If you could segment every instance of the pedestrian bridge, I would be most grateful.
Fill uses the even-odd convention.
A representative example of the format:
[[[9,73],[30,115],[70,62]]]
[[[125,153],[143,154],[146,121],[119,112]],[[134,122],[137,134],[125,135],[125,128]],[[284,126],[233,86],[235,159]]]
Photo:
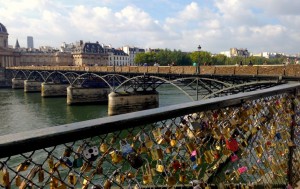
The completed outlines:
[[[140,110],[158,107],[158,95],[157,88],[164,85],[170,85],[181,91],[185,95],[192,101],[194,101],[243,92],[252,91],[271,87],[289,82],[294,82],[300,80],[300,65],[268,65],[266,66],[202,66],[198,67],[192,66],[124,66],[117,67],[109,66],[82,67],[70,66],[39,66],[17,67],[7,67],[5,74],[7,79],[12,81],[12,88],[24,88],[24,92],[41,92],[41,97],[66,96],[68,104],[89,103],[109,103],[109,115],[130,112],[133,110]]]

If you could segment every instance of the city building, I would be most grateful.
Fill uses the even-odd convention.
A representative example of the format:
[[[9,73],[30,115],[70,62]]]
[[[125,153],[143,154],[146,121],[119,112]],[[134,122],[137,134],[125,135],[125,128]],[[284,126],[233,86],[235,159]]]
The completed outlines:
[[[126,54],[123,50],[119,49],[118,49],[110,48],[112,49],[107,49],[108,57],[108,65],[111,66],[128,66],[130,65],[129,61],[129,57],[128,54]]]
[[[29,48],[33,49],[34,48],[33,37],[31,36],[27,36],[27,48]]]
[[[145,49],[141,49],[137,47],[131,47],[127,45],[128,46],[124,46],[121,48],[129,57],[129,65],[135,65],[134,62],[135,57],[137,53],[145,52]]]
[[[238,56],[245,57],[245,58],[250,56],[250,54],[247,49],[230,48],[230,57],[234,57]]]
[[[11,49],[8,45],[8,35],[9,35],[5,26],[1,23],[0,24],[0,67],[4,67],[17,65],[16,64],[16,57],[13,49]]]
[[[75,47],[72,52],[73,61],[73,65],[78,66],[106,66],[108,63],[108,55],[105,51],[105,50],[98,42],[94,43],[88,42],[84,43],[81,39],[80,42],[75,45]]]

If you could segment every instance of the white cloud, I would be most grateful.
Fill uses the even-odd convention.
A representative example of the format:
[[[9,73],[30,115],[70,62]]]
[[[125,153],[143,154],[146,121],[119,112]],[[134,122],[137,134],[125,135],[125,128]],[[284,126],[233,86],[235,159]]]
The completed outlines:
[[[130,0],[123,0],[117,1],[107,0],[103,1],[91,0],[89,4],[76,0],[69,2],[54,0],[12,0],[0,2],[0,22],[6,26],[10,35],[9,43],[14,45],[16,37],[24,47],[26,36],[30,35],[34,37],[36,45],[50,45],[58,47],[63,42],[71,43],[81,39],[85,41],[97,41],[117,47],[128,44],[142,47],[180,49],[184,51],[190,51],[195,50],[199,44],[206,50],[213,52],[225,51],[232,47],[247,48],[251,51],[258,51],[262,49],[266,51],[300,52],[298,45],[300,41],[300,15],[298,11],[300,7],[300,0],[283,0],[279,2],[271,0],[253,0],[249,1],[229,0],[200,1],[189,2],[176,0],[155,0],[156,4],[137,2]]]

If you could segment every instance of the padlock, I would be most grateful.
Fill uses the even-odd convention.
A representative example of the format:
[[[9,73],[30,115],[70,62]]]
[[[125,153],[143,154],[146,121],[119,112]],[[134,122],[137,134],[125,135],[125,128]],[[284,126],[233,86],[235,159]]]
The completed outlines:
[[[178,128],[176,128],[175,135],[176,139],[179,140],[180,140],[184,138],[184,135],[182,131]]]
[[[72,152],[72,148],[70,147],[68,147],[64,150],[63,157],[70,157]]]
[[[3,187],[8,187],[9,189],[10,185],[10,179],[8,170],[3,166],[5,165],[2,165],[2,169],[0,169],[0,185],[5,186]]]
[[[90,162],[84,162],[82,167],[80,169],[81,172],[89,172],[92,168],[92,163]]]
[[[261,158],[263,154],[263,149],[261,145],[257,145],[255,148],[255,151],[258,158]]]
[[[241,166],[243,167],[238,168],[238,170],[237,170],[239,174],[243,174],[244,173],[248,171],[246,170],[248,170],[246,166]]]
[[[44,181],[44,171],[41,166],[40,168],[39,166],[38,177],[38,182],[40,182],[40,183]]]
[[[64,168],[69,167],[73,167],[73,162],[67,157],[60,157],[60,159],[59,159],[61,163],[61,164]]]
[[[22,181],[20,176],[18,174],[15,178],[15,185],[18,187],[21,185]]]
[[[120,140],[120,149],[123,155],[124,156],[126,157],[127,155],[133,152],[134,152],[134,151],[130,144],[125,140]]]
[[[161,148],[160,147],[156,147],[156,148],[151,150],[151,154],[152,160],[156,160],[163,159],[163,152]]]
[[[239,159],[237,155],[236,154],[232,154],[230,158],[231,158],[231,162],[234,162],[238,160]]]
[[[151,172],[151,169],[148,161],[146,159],[146,165],[145,163],[144,170],[142,167],[143,177],[143,184],[151,184],[153,182],[153,178],[152,178],[153,176]]]
[[[50,169],[53,169],[54,165],[54,162],[53,157],[51,154],[48,158],[47,163],[48,161],[48,165]]]
[[[82,184],[82,189],[87,189],[90,183],[90,178],[87,176],[85,176]]]
[[[69,173],[68,178],[68,180],[69,184],[74,185],[76,185],[77,178],[76,177],[73,173]]]
[[[108,149],[108,145],[106,143],[102,143],[100,146],[99,150],[101,151],[99,152],[105,153]]]
[[[83,151],[83,155],[86,160],[91,161],[95,161],[97,158],[99,154],[99,150],[98,150],[97,146],[91,146],[93,147],[88,147]]]
[[[170,141],[170,145],[171,147],[175,147],[177,143],[177,141],[175,135],[171,135]]]
[[[117,150],[114,150],[109,153],[111,157],[112,162],[115,164],[120,163],[121,162],[123,158],[122,157],[122,152]]]
[[[205,161],[209,164],[210,164],[214,162],[214,157],[211,151],[212,150],[206,150],[204,153]]]
[[[161,173],[164,172],[164,166],[162,160],[157,160],[156,169],[156,171]]]
[[[166,171],[164,171],[166,176],[165,180],[166,178],[166,184],[170,187],[174,186],[175,185],[177,181],[175,180],[177,180],[175,176],[170,173],[169,173]]]
[[[191,154],[195,149],[196,151],[196,148],[193,142],[187,142],[186,145],[187,148],[189,153]]]
[[[17,172],[26,171],[30,165],[30,160],[26,160],[20,164],[17,168],[16,170]]]
[[[158,141],[161,137],[162,136],[161,129],[160,128],[156,128],[152,130],[152,133],[155,140]]]
[[[103,184],[104,189],[110,189],[112,185],[112,181],[109,179],[107,179],[104,184],[104,186]]]
[[[134,152],[127,155],[127,160],[132,167],[136,169],[141,168],[139,167],[143,166],[144,161],[143,161],[142,157],[138,154]]]
[[[227,140],[225,140],[226,144],[226,147],[227,149],[232,151],[235,152],[239,149],[238,146],[238,142],[235,140],[237,139],[231,138]]]
[[[124,182],[126,178],[126,175],[122,173],[118,173],[115,177],[116,182],[117,182],[122,185],[123,185]]]
[[[75,155],[73,162],[73,168],[77,168],[82,167],[83,163],[83,157],[82,159],[81,155]]]
[[[184,183],[186,183],[187,179],[186,175],[182,172],[179,174],[179,182]]]

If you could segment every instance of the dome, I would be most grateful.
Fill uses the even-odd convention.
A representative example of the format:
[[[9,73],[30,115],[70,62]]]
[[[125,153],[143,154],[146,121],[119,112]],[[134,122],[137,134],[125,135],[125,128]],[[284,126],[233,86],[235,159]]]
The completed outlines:
[[[1,23],[0,24],[0,33],[4,33],[7,34],[7,30],[5,26]]]

